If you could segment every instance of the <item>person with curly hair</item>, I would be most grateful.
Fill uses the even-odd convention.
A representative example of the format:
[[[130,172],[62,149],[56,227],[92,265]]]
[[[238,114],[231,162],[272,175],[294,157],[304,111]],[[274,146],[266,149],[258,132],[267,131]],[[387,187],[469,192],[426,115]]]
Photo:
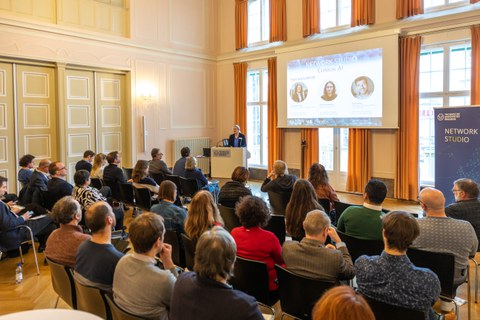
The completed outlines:
[[[231,234],[237,245],[237,255],[244,258],[266,262],[269,275],[269,289],[273,298],[278,292],[278,286],[276,282],[277,276],[274,268],[275,264],[285,266],[282,256],[282,249],[278,238],[271,232],[261,228],[266,226],[270,218],[270,213],[266,203],[261,198],[254,196],[246,196],[237,203],[236,208],[236,213],[239,217],[242,226],[232,229]]]
[[[287,231],[291,236],[293,240],[299,241],[305,237],[305,232],[303,227],[303,223],[308,212],[316,209],[324,211],[322,207],[318,202],[315,192],[311,183],[304,179],[300,179],[295,183],[289,203],[287,205],[285,214],[286,220],[286,227]]]
[[[221,217],[212,195],[207,190],[203,190],[196,193],[189,206],[187,218],[185,222],[185,232],[188,237],[194,241],[197,241],[204,232],[211,229],[214,226],[223,226],[223,221]]]

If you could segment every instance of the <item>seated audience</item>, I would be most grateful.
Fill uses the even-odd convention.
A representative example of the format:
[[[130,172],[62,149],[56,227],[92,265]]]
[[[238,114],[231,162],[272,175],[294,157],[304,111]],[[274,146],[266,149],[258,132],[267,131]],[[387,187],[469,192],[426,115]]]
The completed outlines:
[[[223,226],[223,222],[218,209],[212,196],[208,191],[198,191],[193,198],[188,209],[188,213],[185,224],[185,232],[188,237],[194,241],[197,241],[200,236],[206,231],[215,226]]]
[[[229,233],[220,227],[214,227],[211,231],[207,231],[199,238],[196,248],[194,272],[187,272],[180,275],[174,287],[170,313],[170,319],[191,319],[214,320],[218,319],[241,320],[260,320],[264,319],[254,298],[238,290],[233,289],[227,282],[232,275],[236,255],[236,247],[235,242]]]
[[[30,239],[30,234],[28,230],[24,228],[17,228],[18,226],[23,225],[30,227],[34,235],[38,240],[39,244],[38,251],[43,252],[48,237],[56,227],[49,215],[35,220],[30,220],[31,214],[27,212],[21,215],[17,215],[20,211],[19,207],[14,207],[10,201],[9,205],[0,200],[0,242],[4,248],[9,250],[13,249],[17,250],[22,242]],[[0,197],[7,193],[7,178],[0,176]]]
[[[306,235],[300,242],[294,241],[288,241],[283,244],[282,253],[287,268],[293,272],[303,276],[329,281],[338,282],[338,280],[350,280],[355,276],[352,259],[344,242],[342,242],[335,229],[330,226],[330,220],[325,212],[318,210],[314,210],[309,212],[303,222],[303,226]],[[324,246],[328,235],[335,243],[335,247],[331,244]]]
[[[351,287],[344,285],[332,288],[325,292],[315,305],[312,315],[312,320],[322,320],[326,319],[331,320],[375,320],[375,317],[367,301],[360,295],[356,294],[354,290]]]
[[[323,207],[319,204],[313,187],[310,182],[304,179],[300,179],[295,182],[289,203],[288,203],[285,211],[286,225],[286,229],[293,239],[299,241],[306,236],[303,226],[303,222],[305,219],[307,213],[315,209],[323,211]]]
[[[272,232],[262,229],[262,227],[266,226],[270,217],[270,213],[266,204],[261,198],[254,196],[246,196],[236,205],[236,213],[239,217],[242,226],[235,228],[230,233],[235,240],[237,247],[237,255],[244,258],[266,262],[269,275],[269,289],[272,293],[272,297],[274,297],[278,288],[276,281],[277,277],[274,265],[277,264],[284,266],[284,262],[282,256],[282,249],[279,240]]]
[[[273,165],[273,170],[269,173],[267,177],[262,184],[261,189],[262,192],[268,192],[285,193],[290,194],[293,190],[294,185],[297,179],[297,177],[293,175],[289,175],[287,165],[284,161],[276,160]]]
[[[158,184],[152,178],[148,176],[149,163],[145,160],[138,160],[134,168],[133,167],[132,178],[133,186],[137,188],[146,188],[150,190],[155,196],[158,194],[159,188]]]
[[[118,262],[124,253],[119,252],[111,243],[112,228],[116,223],[115,218],[111,206],[107,203],[102,201],[94,204],[86,211],[85,218],[86,224],[92,234],[92,238],[82,243],[77,251],[75,277],[83,285],[96,287],[108,292],[112,292],[112,287],[114,272]]]
[[[445,199],[442,192],[433,188],[425,188],[420,193],[418,199],[427,217],[417,220],[420,227],[420,234],[413,244],[412,247],[427,251],[452,253],[455,257],[455,268],[454,285],[457,286],[465,282],[467,276],[468,258],[473,257],[476,253],[478,245],[478,240],[472,225],[468,222],[447,217],[445,213]]]
[[[91,178],[103,179],[103,171],[107,164],[106,155],[102,153],[99,153],[95,155],[91,172]]]
[[[387,193],[387,187],[381,180],[371,179],[365,187],[365,190],[363,196],[364,201],[363,206],[350,206],[342,213],[337,223],[337,230],[353,237],[366,240],[382,240],[382,223],[381,219],[382,213],[382,205]]]
[[[78,202],[71,196],[66,196],[57,201],[57,202],[54,206],[51,214],[53,219],[60,227],[52,232],[52,233],[48,238],[46,245],[45,255],[53,261],[70,267],[75,270],[76,256],[79,245],[86,240],[90,240],[91,236],[83,233],[83,229],[78,225],[82,218],[82,211]]]
[[[83,210],[87,210],[94,204],[100,201],[108,201],[104,194],[102,194],[102,190],[107,195],[111,190],[107,187],[102,187],[101,191],[90,186],[91,181],[89,172],[83,169],[78,171],[74,174],[74,178],[75,186],[73,189],[72,196],[78,201],[81,206]],[[116,222],[115,227],[116,230],[121,230],[123,226],[124,216],[124,212],[122,206],[118,206],[113,208],[113,213],[114,213]]]
[[[455,181],[452,190],[456,201],[445,208],[445,214],[449,217],[467,221],[471,223],[476,233],[478,239],[480,240],[480,202],[478,198],[479,194],[479,188],[477,183],[471,179],[462,178]]]
[[[76,163],[75,167],[75,171],[82,170],[86,170],[91,173],[92,167],[91,161],[92,162],[95,155],[95,152],[94,152],[90,150],[86,150],[83,155],[83,159],[82,159]]]
[[[160,184],[158,198],[160,201],[159,203],[152,206],[150,211],[159,215],[162,216],[166,230],[172,230],[176,231],[178,235],[185,233],[184,227],[187,216],[185,208],[177,206],[174,203],[177,196],[177,187],[172,181],[166,180]]]
[[[27,155],[22,156],[19,161],[20,170],[18,172],[17,178],[20,183],[22,188],[29,184],[33,171],[32,170],[34,167],[34,162],[35,156],[34,156],[30,154],[25,154]]]
[[[124,310],[145,319],[167,319],[170,306],[173,288],[178,275],[171,257],[172,249],[170,245],[163,242],[165,230],[161,216],[147,212],[134,219],[129,227],[130,237],[134,252],[123,257],[118,264],[115,273],[113,285],[114,300]],[[157,266],[156,256],[159,255],[163,268]]]
[[[152,160],[149,163],[149,174],[160,174],[164,176],[167,175],[172,175],[172,171],[168,168],[168,166],[164,160],[162,160],[163,155],[158,148],[153,148],[151,151]]]
[[[59,161],[55,161],[49,165],[49,171],[51,178],[48,182],[47,187],[48,192],[51,202],[52,207],[60,198],[71,195],[73,190],[73,186],[65,180],[67,175],[67,169],[63,163]]]
[[[412,215],[401,211],[393,211],[382,218],[384,250],[380,256],[368,256],[364,255],[358,258],[355,263],[355,271],[358,287],[358,292],[365,296],[385,303],[410,309],[425,311],[430,313],[430,319],[434,319],[434,313],[431,307],[439,297],[440,291],[440,283],[435,273],[428,269],[415,267],[410,261],[406,254],[408,248],[418,236],[420,232],[418,223]]]
[[[236,203],[243,197],[249,195],[253,195],[250,189],[246,187],[246,185],[249,175],[249,170],[245,167],[239,166],[234,169],[231,177],[232,181],[228,181],[224,184],[220,190],[218,197],[218,203],[226,207],[234,208]]]
[[[185,165],[185,178],[190,179],[195,179],[200,190],[207,190],[215,196],[219,194],[219,188],[218,183],[214,184],[209,184],[209,182],[202,172],[200,168],[197,168],[197,161],[195,157],[187,157]]]
[[[177,175],[183,177],[185,177],[185,168],[186,158],[190,156],[190,151],[189,147],[183,147],[180,152],[181,152],[181,158],[177,160],[174,166],[173,171],[173,175]]]
[[[324,166],[318,163],[313,163],[309,170],[308,176],[308,180],[310,181],[314,188],[318,199],[330,199],[330,210],[332,210],[334,201],[340,201],[333,187],[329,184],[329,180],[327,172]]]
[[[48,159],[42,159],[39,163],[38,167],[34,170],[30,178],[30,181],[28,185],[20,191],[19,196],[19,202],[23,205],[34,203],[43,206],[43,201],[42,192],[48,190],[47,186],[49,179],[49,166],[52,162]]]
[[[117,200],[121,200],[121,196],[119,187],[119,183],[123,183],[127,182],[122,169],[118,167],[121,161],[118,151],[113,151],[115,152],[110,152],[107,156],[108,165],[104,169],[103,175],[103,179],[108,186],[110,186],[112,192],[112,196]]]

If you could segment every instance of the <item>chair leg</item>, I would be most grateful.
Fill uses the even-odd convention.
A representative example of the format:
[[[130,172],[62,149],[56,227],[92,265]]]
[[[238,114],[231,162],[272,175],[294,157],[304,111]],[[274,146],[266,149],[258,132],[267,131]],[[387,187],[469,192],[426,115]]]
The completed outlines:
[[[474,302],[477,303],[478,303],[478,268],[479,266],[477,261],[473,258],[470,259],[473,261],[475,269],[474,281],[475,294],[475,298]]]
[[[27,228],[29,232],[31,241],[32,241],[32,247],[34,255],[35,262],[37,271],[37,275],[40,275],[38,260],[37,253],[36,251],[34,238],[33,233],[31,229],[32,228]]]
[[[24,264],[23,251],[21,245],[19,246],[19,250],[21,261],[21,263]]]

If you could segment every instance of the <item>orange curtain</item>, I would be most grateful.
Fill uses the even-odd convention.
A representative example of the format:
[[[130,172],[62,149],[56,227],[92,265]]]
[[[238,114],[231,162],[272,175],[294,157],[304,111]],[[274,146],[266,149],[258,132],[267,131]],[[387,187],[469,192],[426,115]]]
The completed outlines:
[[[479,2],[480,0],[470,0],[470,3],[473,4]]]
[[[400,39],[400,92],[399,129],[397,135],[397,166],[395,184],[395,197],[401,199],[414,200],[418,197],[419,183],[418,165],[419,159],[419,144],[418,140],[419,134],[419,71],[421,42],[422,40],[420,36],[415,36]]]
[[[235,42],[236,50],[248,47],[247,39],[248,27],[248,0],[235,0]]]
[[[471,45],[472,43],[471,52],[472,55],[471,60],[471,105],[480,105],[480,25],[476,25],[471,27]]]
[[[348,163],[347,184],[347,191],[359,192],[363,193],[365,184],[371,179],[371,129],[349,129]]]
[[[416,15],[425,13],[424,12],[424,1],[422,0],[397,0],[396,3],[396,18],[399,19]]]
[[[302,178],[307,178],[309,169],[313,163],[319,162],[319,132],[317,128],[306,128],[301,130],[301,134],[302,146],[305,141],[305,147],[301,146],[306,149],[302,151],[304,155],[302,166],[301,175]]]
[[[235,107],[235,123],[238,124],[243,132],[247,132],[247,123],[246,119],[247,109],[246,111],[247,103],[246,101],[247,97],[247,63],[234,63],[234,85]]]
[[[277,128],[278,119],[277,118],[277,63],[276,58],[270,58],[268,61],[268,173],[272,170],[274,160],[282,160],[283,158],[284,134],[283,129]]]
[[[318,0],[303,0],[302,4],[303,24],[303,38],[314,34],[320,33],[320,8]]]
[[[351,12],[352,10],[351,25],[353,27],[363,25],[375,24],[375,0],[352,0],[352,5]]]
[[[269,15],[270,19],[270,42],[283,41],[287,41],[287,35],[286,12],[286,0],[270,0],[270,11]]]

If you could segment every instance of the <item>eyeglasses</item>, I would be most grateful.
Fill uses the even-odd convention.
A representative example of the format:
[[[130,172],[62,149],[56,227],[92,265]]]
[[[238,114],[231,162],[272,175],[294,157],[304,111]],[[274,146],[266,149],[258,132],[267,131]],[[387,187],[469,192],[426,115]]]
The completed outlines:
[[[463,190],[455,189],[450,190],[452,191],[452,193],[460,192]]]
[[[57,170],[59,171],[64,169],[68,169],[66,167],[62,167]]]

